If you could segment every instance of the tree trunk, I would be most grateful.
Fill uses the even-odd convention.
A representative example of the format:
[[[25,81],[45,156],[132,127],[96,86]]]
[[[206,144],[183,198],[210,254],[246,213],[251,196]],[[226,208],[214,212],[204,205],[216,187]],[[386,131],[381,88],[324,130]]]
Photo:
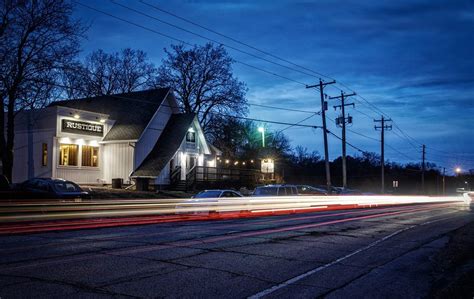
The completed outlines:
[[[15,112],[14,110],[15,96],[13,93],[9,95],[8,103],[7,120],[7,129],[6,144],[4,153],[3,158],[3,174],[7,177],[10,182],[12,182],[13,163],[14,155],[13,151],[14,143],[14,124]]]
[[[6,134],[5,125],[5,117],[4,104],[4,100],[3,96],[2,96],[0,104],[0,158],[2,161],[2,172],[4,175],[4,168],[5,170],[4,164],[6,160],[6,143],[5,132]]]

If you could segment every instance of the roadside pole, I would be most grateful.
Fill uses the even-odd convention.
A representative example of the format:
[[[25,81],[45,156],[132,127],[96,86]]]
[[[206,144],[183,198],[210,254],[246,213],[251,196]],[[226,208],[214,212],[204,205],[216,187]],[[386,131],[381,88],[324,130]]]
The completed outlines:
[[[327,132],[326,119],[326,111],[328,106],[325,100],[325,95],[323,90],[326,85],[333,84],[337,82],[334,80],[330,82],[323,82],[320,78],[319,84],[315,85],[307,85],[306,88],[319,88],[320,93],[321,105],[321,111],[323,130],[324,147],[325,161],[326,184],[327,188],[328,194],[331,194],[331,184],[330,167],[329,163],[328,144]]]

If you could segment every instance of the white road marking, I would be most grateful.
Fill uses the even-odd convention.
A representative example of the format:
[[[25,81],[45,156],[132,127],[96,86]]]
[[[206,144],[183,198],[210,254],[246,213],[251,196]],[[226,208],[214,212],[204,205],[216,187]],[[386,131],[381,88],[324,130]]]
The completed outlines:
[[[430,221],[425,222],[417,225],[413,225],[396,231],[374,242],[351,253],[335,260],[329,263],[311,270],[298,276],[292,278],[280,284],[279,284],[248,297],[250,299],[257,299],[262,298],[278,290],[288,286],[309,276],[313,274],[321,271],[329,267],[347,259],[359,253],[367,250],[377,245],[382,242],[387,240],[399,234],[415,227],[421,226],[429,224],[451,218],[452,217],[447,217],[441,219]]]

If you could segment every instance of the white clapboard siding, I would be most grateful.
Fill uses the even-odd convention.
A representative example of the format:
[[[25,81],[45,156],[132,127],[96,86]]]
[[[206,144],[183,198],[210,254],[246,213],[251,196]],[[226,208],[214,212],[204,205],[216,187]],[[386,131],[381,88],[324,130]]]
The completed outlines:
[[[79,168],[69,167],[63,167],[59,166],[56,170],[56,177],[59,178],[72,181],[79,184],[99,184],[101,177],[101,170],[98,168],[91,168],[93,167],[87,168],[83,167]]]
[[[28,133],[24,131],[16,134],[15,138],[14,153],[14,163],[12,179],[12,183],[18,183],[34,177],[52,177],[52,168],[53,138],[54,130],[42,130]],[[46,166],[42,166],[42,149],[43,143],[47,144],[48,157]]]
[[[103,146],[104,152],[103,159],[105,164],[104,171],[104,179],[107,184],[110,184],[113,178],[122,178],[125,183],[129,183],[129,177],[133,169],[133,165],[134,148],[128,143],[110,143]]]

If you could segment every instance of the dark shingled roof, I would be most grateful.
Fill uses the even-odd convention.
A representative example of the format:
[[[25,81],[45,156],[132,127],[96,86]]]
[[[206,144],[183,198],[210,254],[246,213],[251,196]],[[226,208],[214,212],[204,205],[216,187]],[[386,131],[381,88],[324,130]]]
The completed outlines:
[[[112,95],[107,95],[95,97],[54,102],[49,106],[61,106],[104,114],[108,114],[115,123],[111,129],[104,138],[103,141],[124,140],[137,140],[141,135],[156,111],[163,101],[171,88],[161,88],[142,91]]]
[[[165,166],[168,163],[179,148],[189,128],[190,128],[195,117],[195,113],[188,113],[184,114],[173,114],[167,124],[150,153],[148,155],[136,170],[132,173],[131,177],[157,177]]]

